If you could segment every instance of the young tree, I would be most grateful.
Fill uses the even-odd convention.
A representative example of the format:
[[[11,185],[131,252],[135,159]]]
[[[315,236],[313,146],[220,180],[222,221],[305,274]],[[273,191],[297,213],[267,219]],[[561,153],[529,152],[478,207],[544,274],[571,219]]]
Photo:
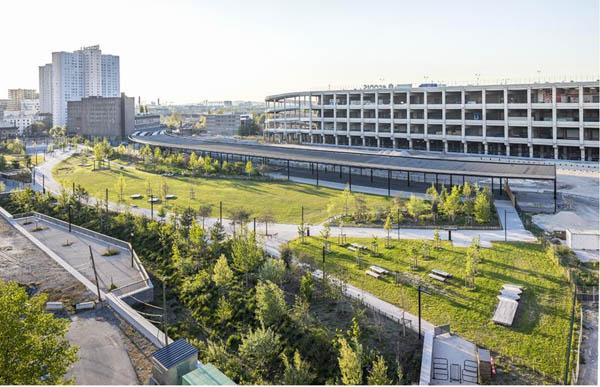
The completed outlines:
[[[367,379],[369,385],[388,385],[393,384],[388,376],[388,368],[382,355],[378,355],[373,362],[370,372]]]
[[[245,275],[247,285],[249,273],[254,272],[262,263],[264,259],[262,249],[258,244],[254,242],[252,234],[249,236],[239,235],[232,238],[231,245],[233,267],[237,270]]]
[[[490,222],[491,218],[491,206],[490,195],[485,190],[481,190],[477,192],[474,205],[474,211],[475,219],[477,223],[486,223]]]
[[[294,353],[292,362],[289,361],[288,357],[284,354],[282,354],[282,361],[284,366],[284,370],[282,384],[287,385],[310,385],[314,381],[315,377],[314,373],[311,370],[310,364],[302,359],[297,349]]]
[[[321,237],[325,240],[327,244],[328,239],[331,235],[331,228],[328,222],[327,221],[320,232]]]
[[[287,313],[287,306],[283,291],[274,283],[270,281],[259,281],[256,287],[256,317],[264,326],[269,327],[279,323]]]
[[[435,250],[439,250],[441,247],[441,242],[440,233],[438,229],[436,229],[434,230],[433,241],[433,246]]]
[[[480,243],[478,237],[474,237],[467,251],[465,266],[465,286],[471,288],[475,288],[475,278],[478,273],[478,266],[480,258]]]
[[[268,224],[274,222],[275,218],[272,211],[269,209],[267,209],[259,216],[258,221],[265,224],[265,236],[268,236]]]
[[[340,199],[342,203],[344,211],[344,216],[348,216],[349,207],[349,203],[353,196],[353,194],[352,193],[348,184],[345,188],[340,195]]]
[[[314,291],[314,282],[313,277],[311,273],[306,273],[301,277],[300,284],[300,294],[305,301],[310,301],[312,298]]]
[[[362,384],[362,365],[360,356],[361,354],[357,353],[348,343],[344,337],[338,339],[339,347],[338,363],[341,375],[341,383],[347,385],[357,385]]]
[[[217,260],[213,268],[212,280],[217,286],[222,287],[226,287],[231,284],[234,279],[234,273],[230,268],[227,260],[225,256],[221,255]]]
[[[0,365],[0,383],[9,385],[28,384],[66,384],[69,380],[64,379],[66,372],[77,359],[77,348],[70,345],[65,337],[69,326],[69,319],[55,318],[54,315],[45,311],[47,297],[44,293],[29,297],[24,288],[13,282],[5,282],[0,279]]]
[[[199,206],[198,213],[202,220],[202,227],[204,230],[205,226],[205,219],[211,215],[212,211],[212,205],[210,204],[203,204]]]
[[[446,197],[446,199],[442,205],[442,209],[445,215],[454,223],[456,216],[460,210],[461,204],[460,190],[459,190],[458,186],[453,186],[451,193]]]
[[[353,213],[354,219],[357,223],[363,223],[367,221],[369,213],[368,212],[368,208],[366,204],[366,202],[364,198],[360,196],[355,196],[354,200],[355,206],[354,215]]]
[[[160,182],[160,186],[161,200],[166,200],[166,198],[169,193],[169,186],[166,178],[161,178]]]
[[[232,222],[233,222],[234,232],[235,234],[235,225],[239,223],[241,233],[245,231],[244,227],[248,222],[250,218],[251,214],[249,211],[242,207],[238,207],[230,210],[229,215]]]
[[[413,217],[415,221],[418,221],[419,217],[425,213],[430,210],[430,206],[422,199],[412,194],[407,204],[407,209],[409,214]]]
[[[279,335],[274,332],[271,328],[261,327],[251,330],[243,336],[238,351],[244,365],[249,372],[255,379],[256,382],[261,382],[264,377],[272,370],[272,366],[281,350],[281,340]]]
[[[249,176],[255,175],[256,171],[251,160],[248,160],[245,165],[245,173]]]
[[[389,213],[384,224],[384,229],[387,233],[386,242],[386,248],[390,248],[391,247],[390,240],[390,233],[392,229],[392,223],[391,216]]]
[[[285,276],[286,270],[286,266],[282,259],[268,258],[262,265],[259,270],[258,277],[264,281],[270,281],[277,284],[281,284]]]
[[[119,202],[123,202],[124,200],[124,191],[126,186],[125,179],[122,174],[120,174],[115,184],[115,188],[117,192],[119,195]]]

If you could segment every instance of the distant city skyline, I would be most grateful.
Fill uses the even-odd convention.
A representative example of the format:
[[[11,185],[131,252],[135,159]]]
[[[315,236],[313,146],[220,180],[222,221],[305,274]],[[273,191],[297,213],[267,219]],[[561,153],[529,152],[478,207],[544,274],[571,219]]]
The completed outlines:
[[[307,1],[297,2],[269,1],[106,1],[91,10],[86,2],[66,0],[48,2],[25,0],[4,4],[6,14],[28,14],[27,24],[17,17],[5,18],[4,24],[6,31],[19,31],[18,39],[7,39],[3,47],[7,60],[0,61],[0,92],[12,88],[38,88],[38,66],[51,62],[52,52],[77,50],[83,46],[100,45],[102,50],[121,57],[121,91],[148,101],[158,99],[179,103],[200,102],[206,100],[241,100],[264,101],[265,96],[293,90],[322,89],[370,84],[441,82],[453,83],[480,82],[508,82],[589,78],[597,75],[599,66],[599,6],[597,0],[581,0],[576,2],[516,0],[498,2],[429,0],[417,2],[376,0],[367,3],[358,1]]]

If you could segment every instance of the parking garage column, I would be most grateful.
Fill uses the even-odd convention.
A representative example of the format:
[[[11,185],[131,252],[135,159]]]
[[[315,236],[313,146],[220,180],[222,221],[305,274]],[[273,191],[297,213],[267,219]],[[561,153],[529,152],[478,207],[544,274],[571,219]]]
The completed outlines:
[[[579,96],[578,100],[579,106],[579,138],[581,154],[581,161],[585,161],[584,132],[584,125],[583,116],[584,112],[583,107],[583,86],[579,86]]]

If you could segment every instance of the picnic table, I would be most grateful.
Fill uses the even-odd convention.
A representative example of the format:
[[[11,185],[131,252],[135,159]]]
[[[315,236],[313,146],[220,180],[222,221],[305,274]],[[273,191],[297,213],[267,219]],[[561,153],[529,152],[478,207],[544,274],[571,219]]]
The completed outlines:
[[[512,291],[515,293],[520,294],[522,293],[522,286],[511,284],[504,284],[502,288],[503,290],[507,290]]]
[[[497,297],[503,297],[508,298],[513,300],[518,301],[520,298],[519,294],[505,289],[501,289],[500,296]]]
[[[495,323],[506,326],[512,326],[513,322],[519,303],[516,301],[502,296],[498,296],[499,302],[492,318],[492,321]]]
[[[432,269],[431,272],[436,275],[439,276],[443,277],[448,278],[448,279],[452,277],[452,274],[446,272],[441,270],[436,269]]]
[[[370,270],[366,270],[365,273],[365,274],[375,278],[378,279],[382,276],[381,275],[375,272]]]
[[[377,273],[381,275],[384,275],[389,273],[389,271],[385,269],[375,265],[372,265],[368,268],[372,271]]]
[[[433,273],[429,273],[428,276],[433,279],[437,280],[441,282],[445,282],[447,279],[447,277],[444,277]]]

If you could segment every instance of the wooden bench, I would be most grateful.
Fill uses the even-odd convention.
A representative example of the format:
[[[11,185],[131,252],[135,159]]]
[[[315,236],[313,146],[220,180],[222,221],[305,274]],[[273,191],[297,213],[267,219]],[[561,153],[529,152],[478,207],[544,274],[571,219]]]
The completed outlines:
[[[512,326],[513,322],[519,303],[517,301],[513,300],[500,296],[498,296],[499,302],[492,318],[492,320],[494,323],[506,326]]]
[[[444,283],[447,279],[446,277],[440,276],[436,274],[432,273],[428,274],[429,277]]]
[[[372,271],[377,273],[381,275],[384,275],[389,273],[389,271],[385,269],[375,265],[372,265],[368,268]]]
[[[504,297],[517,301],[520,299],[520,294],[511,290],[506,289],[502,289],[500,292],[500,296],[498,297]]]
[[[447,272],[436,269],[432,269],[431,272],[436,275],[443,277],[448,278],[448,279],[452,277],[452,274],[448,273]]]
[[[365,274],[375,278],[378,279],[382,276],[381,275],[377,273],[370,270],[366,270],[368,271],[365,271]]]
[[[347,249],[351,251],[357,251],[358,249],[352,246],[348,246]]]
[[[517,294],[521,294],[522,292],[522,287],[517,285],[508,284],[504,284],[502,288],[504,290],[506,290],[511,291]]]

